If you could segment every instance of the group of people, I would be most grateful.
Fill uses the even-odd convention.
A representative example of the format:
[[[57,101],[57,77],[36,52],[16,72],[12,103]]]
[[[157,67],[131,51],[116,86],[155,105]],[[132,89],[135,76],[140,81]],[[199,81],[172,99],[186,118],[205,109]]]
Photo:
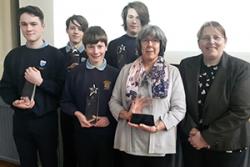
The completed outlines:
[[[250,144],[250,90],[248,86],[250,82],[250,64],[230,55],[224,51],[227,41],[226,33],[221,24],[215,21],[210,21],[203,24],[197,34],[197,39],[201,54],[181,61],[178,69],[163,58],[167,44],[167,39],[162,29],[158,26],[149,24],[150,19],[147,6],[143,2],[135,1],[127,4],[122,11],[123,26],[126,34],[108,43],[107,35],[104,29],[99,26],[88,26],[88,22],[82,15],[73,15],[66,20],[66,31],[69,37],[69,41],[65,47],[58,49],[50,45],[43,39],[44,23],[43,12],[36,6],[27,6],[19,9],[19,23],[21,31],[26,40],[26,44],[10,51],[4,60],[4,70],[0,85],[0,94],[5,102],[9,104],[15,112],[13,118],[13,134],[22,167],[37,167],[39,161],[43,167],[58,167],[58,110],[59,110],[63,147],[63,167],[83,167],[117,166],[158,167],[175,166],[174,159],[175,155],[181,154],[184,167],[209,167],[213,166],[230,167],[243,167],[244,159]],[[26,83],[33,85],[32,98],[22,94]],[[182,151],[176,150],[177,145],[182,147]]]

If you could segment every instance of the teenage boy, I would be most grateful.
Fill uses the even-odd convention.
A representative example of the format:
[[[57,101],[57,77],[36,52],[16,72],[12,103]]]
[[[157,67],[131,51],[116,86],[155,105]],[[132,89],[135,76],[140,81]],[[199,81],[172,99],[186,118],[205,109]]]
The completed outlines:
[[[82,41],[86,30],[88,27],[88,23],[86,19],[82,16],[80,15],[73,15],[67,19],[66,22],[66,31],[68,35],[69,39],[69,41],[66,46],[60,49],[64,56],[66,68],[68,72],[81,63],[84,62],[87,56],[84,50],[84,46]],[[61,112],[60,118],[62,136],[63,156],[63,167],[76,167],[77,162],[76,159],[75,146],[73,136],[73,117],[63,112]]]
[[[37,167],[38,155],[42,166],[45,167],[56,167],[58,163],[57,160],[58,126],[57,115],[58,102],[60,97],[64,79],[64,73],[63,56],[59,50],[51,46],[45,41],[43,39],[43,33],[45,25],[43,12],[37,6],[27,6],[19,9],[19,23],[22,34],[26,40],[26,44],[10,51],[6,57],[4,63],[4,70],[0,86],[1,95],[5,102],[8,103],[15,112],[13,118],[13,134],[15,142],[20,159],[20,165],[23,167]],[[31,92],[26,95],[24,92]]]
[[[74,128],[77,157],[79,167],[99,167],[104,166],[113,167],[114,163],[113,150],[113,142],[116,125],[116,122],[109,109],[108,104],[110,98],[112,94],[112,90],[118,74],[118,70],[108,65],[104,57],[107,47],[107,36],[104,30],[98,26],[88,28],[83,39],[86,53],[88,58],[85,62],[77,66],[73,69],[69,73],[65,83],[65,87],[61,104],[62,111],[68,114],[74,116]]]

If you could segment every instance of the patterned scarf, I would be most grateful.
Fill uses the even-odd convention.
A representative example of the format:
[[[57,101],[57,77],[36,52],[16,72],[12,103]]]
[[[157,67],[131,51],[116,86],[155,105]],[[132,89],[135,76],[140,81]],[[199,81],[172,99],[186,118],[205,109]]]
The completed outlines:
[[[168,69],[166,68],[165,61],[163,57],[159,56],[157,60],[149,73],[146,72],[142,62],[142,58],[140,57],[136,60],[133,63],[129,71],[128,79],[127,80],[126,87],[127,93],[126,91],[127,100],[128,102],[132,100],[137,97],[139,86],[141,86],[145,80],[150,79],[152,83],[152,97],[155,98],[163,98],[167,97],[168,93],[169,83]]]

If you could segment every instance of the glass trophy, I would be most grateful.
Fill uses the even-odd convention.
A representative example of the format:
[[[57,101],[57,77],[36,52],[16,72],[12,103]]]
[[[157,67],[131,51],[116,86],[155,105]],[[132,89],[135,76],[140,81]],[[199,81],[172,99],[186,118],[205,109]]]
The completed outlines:
[[[35,93],[36,91],[36,85],[31,83],[27,81],[26,81],[22,90],[22,95],[20,96],[24,97],[28,97],[30,100],[34,100]]]
[[[78,51],[76,50],[78,49],[74,49],[70,54],[69,57],[70,55],[68,66],[69,67],[73,64],[79,64],[80,60],[80,56]]]
[[[130,122],[136,124],[141,124],[141,123],[149,126],[153,126],[155,125],[154,122],[154,116],[149,114],[141,114],[133,113],[131,118]]]
[[[93,86],[94,87],[89,88],[90,90],[89,96],[87,96],[86,102],[85,115],[88,121],[94,124],[95,124],[98,119],[99,103],[99,98],[98,89],[95,85],[94,83]]]

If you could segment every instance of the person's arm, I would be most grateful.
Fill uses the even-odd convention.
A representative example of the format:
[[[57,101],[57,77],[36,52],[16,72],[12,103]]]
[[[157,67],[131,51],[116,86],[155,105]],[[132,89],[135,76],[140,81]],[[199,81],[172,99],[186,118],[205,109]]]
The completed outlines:
[[[69,73],[66,78],[66,79],[63,91],[62,96],[60,103],[60,104],[62,111],[68,114],[73,116],[76,111],[78,111],[78,110],[74,104],[73,101],[74,92],[72,92],[72,85],[71,85],[73,77],[72,77],[71,73]]]
[[[115,50],[114,42],[112,40],[108,45],[108,46],[107,50],[105,54],[105,58],[108,64],[114,67],[115,63],[114,65],[114,62],[116,59],[116,55],[117,57]]]
[[[188,76],[190,76],[186,73],[190,71],[190,64],[192,65],[194,63],[189,63],[187,60],[182,60],[179,66],[179,70],[183,81],[185,92],[185,94],[187,97],[190,96],[188,92],[190,92],[189,88],[189,84],[192,84]],[[187,111],[184,118],[179,125],[181,131],[182,133],[183,131],[187,138],[188,137],[190,132],[193,128],[197,128],[198,126],[196,122],[194,120],[191,114]],[[188,108],[188,102],[189,102],[193,101],[190,99],[186,99],[187,104],[186,104]],[[193,82],[195,82],[194,80]],[[194,98],[193,96],[192,98]]]
[[[56,54],[51,56],[55,56],[57,62],[53,70],[55,70],[56,76],[55,76],[52,78],[43,78],[43,80],[38,89],[40,89],[51,95],[56,97],[59,98],[61,97],[61,95],[63,88],[65,77],[66,72],[64,59],[62,53],[58,50],[53,53]]]
[[[119,112],[119,119],[123,119],[129,121],[130,121],[132,114],[132,112],[130,111],[123,110]]]
[[[172,78],[172,88],[170,87],[172,93],[168,95],[172,97],[170,97],[170,106],[169,111],[166,111],[164,115],[161,116],[160,121],[161,119],[163,123],[164,122],[166,129],[170,129],[177,126],[182,119],[184,118],[186,111],[186,106],[185,93],[181,77],[179,72],[177,68],[175,67],[174,66],[170,73],[170,77]]]
[[[12,65],[14,62],[13,58],[12,60],[13,55],[11,55],[12,51],[6,56],[4,63],[4,69],[1,81],[0,82],[0,94],[5,103],[12,105],[12,104],[15,100],[21,98],[18,96],[18,92],[17,83],[19,82],[17,76],[13,76],[14,74],[13,70],[12,72],[13,67]]]
[[[123,119],[128,120],[129,118],[129,113],[127,113],[129,109],[124,106],[122,101],[127,97],[122,97],[125,96],[125,92],[124,94],[125,89],[122,85],[126,83],[126,77],[127,79],[126,73],[128,72],[125,72],[127,69],[126,65],[125,67],[123,67],[119,74],[114,87],[111,98],[110,97],[109,106],[110,110],[114,118],[118,121],[119,119]]]

